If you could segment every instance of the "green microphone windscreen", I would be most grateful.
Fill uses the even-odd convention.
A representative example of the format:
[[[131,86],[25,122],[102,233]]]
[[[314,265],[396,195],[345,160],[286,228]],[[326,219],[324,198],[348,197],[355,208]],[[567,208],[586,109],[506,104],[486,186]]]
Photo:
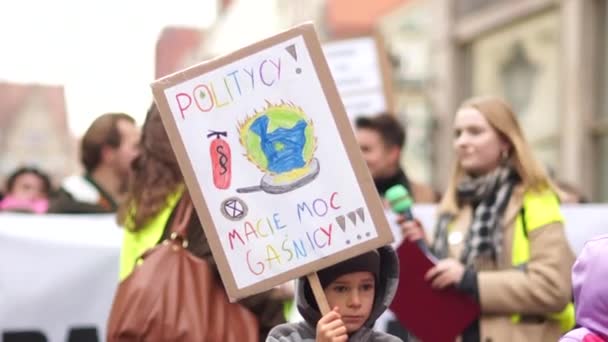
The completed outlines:
[[[411,208],[413,202],[411,197],[407,189],[403,185],[399,184],[393,186],[386,191],[385,196],[389,203],[393,211],[397,213],[402,213]]]

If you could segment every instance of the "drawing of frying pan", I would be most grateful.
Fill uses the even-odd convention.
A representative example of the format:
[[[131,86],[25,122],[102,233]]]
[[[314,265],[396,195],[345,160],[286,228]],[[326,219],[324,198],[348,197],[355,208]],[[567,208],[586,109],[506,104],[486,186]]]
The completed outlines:
[[[264,175],[261,179],[260,185],[245,187],[237,189],[237,193],[250,193],[260,191],[272,194],[282,194],[294,190],[311,182],[317,177],[320,171],[320,166],[317,159],[313,158],[300,177],[296,179],[284,179],[281,174],[275,175],[268,173]]]

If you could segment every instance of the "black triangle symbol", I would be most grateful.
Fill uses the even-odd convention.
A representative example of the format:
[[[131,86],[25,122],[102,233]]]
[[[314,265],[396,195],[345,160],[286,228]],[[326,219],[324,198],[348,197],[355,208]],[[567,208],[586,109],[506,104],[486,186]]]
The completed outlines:
[[[364,209],[363,207],[356,209],[357,214],[362,222],[365,222]]]
[[[343,215],[339,215],[341,216],[336,217],[336,220],[342,230],[345,231],[345,217]]]
[[[353,224],[354,225],[356,226],[356,221],[357,223],[356,216],[356,215],[354,211],[352,212],[347,213],[347,215],[350,220]]]

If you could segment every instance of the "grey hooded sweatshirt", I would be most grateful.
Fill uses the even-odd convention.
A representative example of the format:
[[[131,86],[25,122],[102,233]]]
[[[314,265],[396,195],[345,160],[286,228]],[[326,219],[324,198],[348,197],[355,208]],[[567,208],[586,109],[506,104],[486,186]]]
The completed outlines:
[[[394,336],[381,332],[372,330],[375,321],[387,308],[394,298],[398,285],[399,269],[397,256],[392,247],[386,246],[378,249],[380,257],[380,264],[379,283],[376,289],[374,304],[369,318],[361,328],[349,337],[348,341],[353,342],[365,341],[378,342],[397,342],[402,340]],[[321,317],[321,314],[315,304],[309,301],[315,299],[310,292],[310,288],[305,277],[298,280],[297,284],[296,301],[298,310],[305,320],[301,322],[282,324],[277,326],[271,330],[266,341],[269,342],[314,342],[316,337],[316,324]]]

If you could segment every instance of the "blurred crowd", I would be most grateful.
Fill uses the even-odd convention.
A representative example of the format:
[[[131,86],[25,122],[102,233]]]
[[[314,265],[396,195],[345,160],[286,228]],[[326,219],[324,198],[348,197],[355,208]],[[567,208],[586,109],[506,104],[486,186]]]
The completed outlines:
[[[90,213],[115,213],[126,194],[131,176],[131,164],[140,151],[140,130],[132,117],[124,113],[106,113],[98,117],[90,126],[80,141],[80,161],[85,174],[71,176],[62,180],[50,179],[47,172],[35,166],[22,166],[12,172],[0,189],[0,211],[9,211],[27,213],[62,213],[67,214]],[[416,182],[407,175],[405,166],[399,164],[406,145],[406,127],[393,114],[384,113],[375,116],[360,117],[356,120],[354,129],[364,157],[378,190],[382,194],[395,183],[402,183],[411,191],[416,203],[437,203],[442,193],[428,185]],[[586,198],[575,186],[553,179],[560,190],[561,203],[582,203],[587,202]],[[57,189],[52,184],[61,184]],[[547,171],[553,176],[552,169]]]
[[[0,210],[28,213],[66,213],[70,214],[87,213],[107,213],[116,212],[128,189],[132,162],[138,154],[139,147],[140,131],[132,117],[123,113],[108,113],[100,116],[92,123],[82,138],[80,144],[80,161],[85,172],[81,175],[74,175],[62,180],[59,188],[53,188],[53,183],[45,171],[35,167],[25,166],[19,168],[10,174],[0,195]]]
[[[534,323],[534,336],[525,340],[552,341],[575,326],[570,272],[575,259],[565,235],[560,203],[582,203],[585,199],[575,189],[550,177],[550,172],[535,159],[513,112],[507,103],[496,97],[484,97],[467,100],[457,112],[453,123],[455,164],[446,190],[442,193],[410,177],[400,159],[406,145],[406,128],[390,113],[358,117],[352,128],[376,188],[387,211],[392,207],[385,193],[396,185],[403,186],[416,203],[437,203],[438,217],[433,237],[428,237],[419,221],[401,217],[398,222],[405,240],[423,245],[440,260],[427,274],[427,279],[438,291],[452,286],[475,299],[481,307],[481,316],[462,333],[463,341],[486,341],[489,336],[499,337],[494,341],[521,340],[528,334],[526,323],[513,324],[515,317],[522,322]],[[0,210],[39,214],[118,213],[118,222],[126,228],[121,252],[120,277],[126,280],[133,272],[139,256],[159,242],[169,238],[178,203],[190,203],[182,175],[156,106],[152,105],[141,130],[129,114],[109,113],[99,116],[89,127],[80,142],[80,161],[85,173],[64,178],[56,190],[45,171],[32,167],[20,167],[8,177],[0,202]],[[360,261],[356,258],[332,266],[331,271],[319,273],[324,291],[334,310],[322,316],[317,308],[306,307],[312,299],[306,293],[307,279],[300,279],[301,287],[283,286],[245,299],[240,302],[258,317],[260,340],[283,341],[285,336],[301,338],[317,336],[317,340],[343,340],[348,333],[352,340],[416,340],[395,317],[389,315],[381,329],[391,335],[383,335],[370,328],[387,307],[374,300],[374,283],[383,296],[382,303],[389,303],[395,293],[384,292],[398,283],[394,250],[388,246],[369,253]],[[197,214],[185,218],[188,251],[215,269],[216,264]],[[285,304],[292,302],[295,292],[299,310],[306,320],[299,323],[285,323]],[[342,321],[340,312],[351,312],[360,318]],[[361,301],[369,301],[366,312],[361,312]],[[528,274],[526,270],[533,270],[539,277]],[[362,294],[351,289],[361,287]]]

